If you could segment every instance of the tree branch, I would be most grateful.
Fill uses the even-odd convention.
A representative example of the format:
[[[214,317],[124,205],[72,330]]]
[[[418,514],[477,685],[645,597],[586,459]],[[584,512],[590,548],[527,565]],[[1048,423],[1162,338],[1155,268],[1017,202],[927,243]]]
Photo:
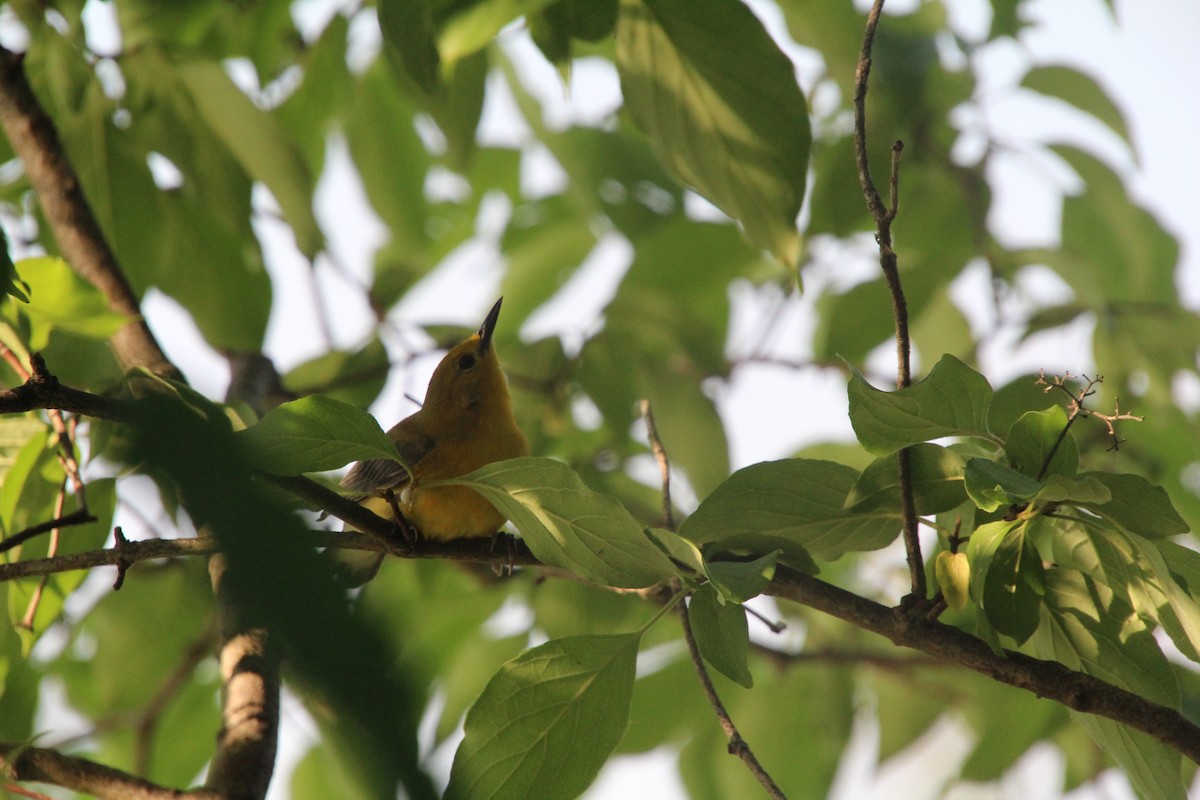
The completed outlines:
[[[1177,711],[1152,702],[1136,694],[1055,662],[1045,661],[1010,650],[998,655],[982,640],[960,629],[897,609],[887,607],[810,576],[780,566],[766,593],[798,602],[883,636],[898,645],[915,649],[973,670],[1000,682],[1029,691],[1040,697],[1053,700],[1073,710],[1103,716],[1143,732],[1200,764],[1200,729]]]
[[[184,791],[166,788],[118,770],[84,759],[66,755],[50,749],[31,747],[10,743],[0,743],[0,770],[9,778],[20,781],[48,783],[105,800],[174,800],[180,798],[190,798],[194,800],[224,800],[219,794],[204,790]]]
[[[59,139],[55,126],[32,91],[23,66],[24,56],[0,47],[0,124],[23,166],[64,257],[72,268],[102,293],[112,310],[131,318],[109,341],[123,372],[135,367],[145,367],[156,374],[179,378],[180,374],[162,351],[141,314],[137,296],[119,266],[84,195],[78,178]]]
[[[867,145],[865,103],[872,60],[871,54],[884,0],[875,0],[868,16],[855,75],[854,116],[854,147],[860,186],[875,224],[880,263],[892,300],[898,365],[896,386],[901,389],[911,385],[910,343],[907,305],[898,270],[897,256],[892,248],[891,225],[899,209],[899,162],[904,143],[897,141],[892,146],[889,191],[890,206],[885,206],[871,175]],[[912,600],[922,605],[928,595],[913,494],[911,470],[907,448],[897,453],[898,482],[900,491],[903,534],[910,574]]]

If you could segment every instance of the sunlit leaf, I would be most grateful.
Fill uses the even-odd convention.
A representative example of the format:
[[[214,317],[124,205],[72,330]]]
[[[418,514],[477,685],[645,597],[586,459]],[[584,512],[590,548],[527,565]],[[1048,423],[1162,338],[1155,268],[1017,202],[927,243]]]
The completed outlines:
[[[614,498],[590,490],[567,465],[549,458],[524,457],[493,463],[450,483],[469,486],[486,498],[517,527],[533,554],[544,563],[561,567],[602,585],[625,587],[645,587],[677,574],[677,569],[626,510]]]
[[[684,183],[694,188],[741,224],[749,239],[789,267],[797,263],[800,242],[795,222],[805,190],[811,136],[806,100],[799,90],[792,65],[747,6],[716,0],[622,0],[617,27],[617,62],[627,112],[648,137],[663,163]],[[737,49],[724,46],[731,39],[739,42]]]
[[[256,466],[274,474],[289,475],[334,469],[355,460],[385,458],[400,461],[399,453],[373,417],[357,408],[325,396],[314,395],[283,404],[268,412],[259,423],[236,434],[246,458]]]
[[[987,418],[992,391],[985,378],[955,357],[945,355],[925,379],[907,388],[892,392],[884,392],[872,387],[860,373],[855,371],[849,385],[850,419],[859,440],[867,450],[876,455],[885,455],[909,445],[949,436],[967,436],[990,437]]]
[[[679,533],[709,551],[745,550],[758,555],[780,549],[780,560],[802,565],[808,556],[831,561],[850,551],[879,549],[889,543],[900,533],[899,511],[848,513],[842,507],[859,474],[852,469],[836,463],[803,459],[790,459],[752,465],[735,473],[702,502],[699,508],[683,522]]]
[[[590,783],[622,736],[628,720],[640,634],[581,636],[553,640],[531,650],[508,663],[493,677],[466,718],[464,739],[456,753],[445,797],[475,800],[520,800],[534,796],[548,800],[569,800],[580,794]]]

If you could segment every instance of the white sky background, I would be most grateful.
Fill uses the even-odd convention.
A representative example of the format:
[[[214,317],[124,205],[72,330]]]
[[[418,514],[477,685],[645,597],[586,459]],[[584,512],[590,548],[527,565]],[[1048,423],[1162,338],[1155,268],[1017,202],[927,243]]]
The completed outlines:
[[[1019,43],[990,47],[981,81],[987,128],[1006,141],[1082,141],[1117,166],[1135,193],[1182,242],[1178,283],[1189,307],[1200,307],[1200,233],[1195,224],[1200,166],[1200,111],[1192,81],[1200,72],[1200,4],[1193,0],[1121,0],[1116,3],[1116,26],[1100,0],[1041,0],[1025,4],[1024,15],[1038,23]],[[803,444],[852,435],[845,411],[844,378],[839,374],[748,365],[716,394],[729,433],[734,467],[787,455]],[[875,774],[874,732],[864,723],[846,759],[833,796],[846,800],[864,798],[1018,798],[1028,800],[1056,797],[1063,766],[1053,748],[1035,748],[998,788],[957,787],[943,796],[942,787],[971,746],[965,726],[946,719],[918,748],[924,754]],[[374,325],[360,291],[319,258],[314,287],[286,229],[270,220],[258,224],[276,294],[266,349],[283,371],[326,350],[313,316],[320,303],[334,323],[334,345],[347,349],[360,345]],[[1023,155],[996,159],[992,229],[1008,245],[1054,244],[1058,231],[1060,193],[1077,188],[1069,172],[1045,157]],[[436,321],[476,326],[497,294],[503,264],[493,246],[470,246],[408,296],[391,317],[400,328]],[[364,197],[344,150],[335,140],[317,196],[317,213],[339,266],[366,282],[384,233]],[[577,65],[568,97],[520,28],[501,37],[525,82],[545,104],[549,125],[598,120],[620,105],[616,73],[590,62]],[[527,338],[561,331],[569,346],[600,324],[600,313],[629,261],[628,247],[617,237],[605,238],[580,273],[521,332]],[[1079,66],[1098,78],[1125,112],[1137,150],[1135,162],[1116,136],[1058,103],[1011,92],[1031,61]],[[172,301],[152,292],[143,306],[152,328],[195,387],[214,397],[222,397],[229,376],[224,360],[208,349]],[[1036,368],[1090,370],[1090,327],[1080,324],[1069,337],[1056,332],[1052,350],[1044,338],[1015,348],[1016,335],[1000,337],[982,355],[984,371],[998,381]],[[591,800],[634,797],[684,798],[670,754],[614,761],[586,796]],[[822,264],[804,277],[811,293],[792,301],[779,331],[778,357],[804,358],[813,323],[812,290],[832,279],[832,265]],[[287,798],[289,762],[302,755],[314,731],[295,701],[285,704],[280,768],[269,797]],[[402,392],[421,396],[435,358],[395,376],[374,411],[385,428],[413,411]],[[743,287],[735,291],[730,349],[744,348],[757,331],[758,318],[779,298]],[[525,126],[514,109],[491,91],[480,135],[492,142],[525,143]],[[954,24],[974,38],[989,24],[983,2],[962,0],[954,4]],[[548,157],[539,153],[528,159],[527,185],[545,190],[562,177]],[[986,290],[986,278],[979,271],[960,280],[954,297],[982,323],[970,296]],[[302,0],[297,5],[304,24],[321,24],[330,0]],[[785,36],[777,13],[763,0],[750,3],[779,38]],[[799,64],[802,85],[811,88],[813,59],[784,44]],[[1132,797],[1122,776],[1103,781],[1106,798]],[[482,215],[480,230],[498,232],[507,211],[501,207]],[[1055,279],[1032,280],[1030,290],[1042,294],[1069,291]],[[354,30],[363,49],[378,45],[365,25]],[[865,278],[874,265],[874,252],[867,249],[858,267]],[[894,372],[891,351],[880,353],[879,372]],[[407,335],[408,347],[424,347],[421,336]],[[899,11],[913,3],[894,0],[888,9]],[[1096,789],[1071,796],[1101,797]],[[900,237],[906,208],[895,223]]]

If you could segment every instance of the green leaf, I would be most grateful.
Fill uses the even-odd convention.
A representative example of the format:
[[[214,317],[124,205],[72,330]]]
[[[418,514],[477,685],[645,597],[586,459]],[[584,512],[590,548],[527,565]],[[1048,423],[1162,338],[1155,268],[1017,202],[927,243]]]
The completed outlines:
[[[535,556],[545,563],[566,569],[584,578],[606,586],[641,588],[678,575],[678,570],[620,503],[611,497],[590,490],[573,470],[561,462],[549,458],[525,457],[490,464],[466,476],[444,483],[469,486],[487,499],[515,525]]]
[[[8,240],[4,232],[0,230],[0,304],[3,303],[5,295],[14,297],[23,302],[29,302],[27,294],[28,286],[20,279],[10,254]]]
[[[356,83],[348,112],[342,123],[346,141],[370,203],[391,232],[394,244],[403,252],[406,261],[421,265],[422,258],[429,248],[429,205],[424,193],[425,180],[431,159],[412,124],[417,109],[400,91],[392,73],[376,62]],[[385,3],[380,6],[381,24],[384,11],[391,4]],[[419,7],[421,2],[404,2],[406,6]]]
[[[696,575],[702,575],[705,571],[702,555],[693,543],[681,537],[676,532],[663,528],[651,527],[646,529],[650,538],[672,561]]]
[[[321,249],[323,239],[312,210],[313,179],[299,147],[275,118],[258,108],[232,81],[217,61],[193,61],[176,67],[206,123],[230,150],[247,173],[264,184],[272,192],[293,232],[297,246],[310,260]]]
[[[964,475],[967,494],[980,509],[991,512],[1005,505],[1018,505],[1030,501],[1042,487],[1041,483],[1026,475],[1002,464],[985,458],[972,458],[967,461]]]
[[[910,470],[916,510],[919,515],[930,515],[947,511],[960,505],[966,498],[964,490],[964,460],[960,455],[950,449],[922,442],[909,448]],[[900,497],[897,460],[894,454],[877,459],[864,470],[844,501],[846,509],[853,512],[879,510],[897,511],[900,507]]]
[[[1115,322],[1107,307],[1108,302],[1162,304],[1169,307],[1178,303],[1174,276],[1179,257],[1179,244],[1152,213],[1134,203],[1122,180],[1104,163],[1086,152],[1066,145],[1057,145],[1051,149],[1064,159],[1087,185],[1083,195],[1064,197],[1062,215],[1062,245],[1060,254],[1045,261],[1058,271],[1082,299],[1100,314],[1104,323]]]
[[[1043,589],[1043,568],[1041,558],[1027,533],[1028,524],[1006,521],[999,521],[984,525],[974,531],[969,539],[967,552],[971,567],[971,595],[984,611],[988,621],[996,630],[1022,642],[1030,636],[1037,627]]]
[[[1026,412],[1011,426],[1006,442],[1006,451],[1010,462],[1014,468],[1028,476],[1037,479],[1050,475],[1074,475],[1078,465],[1079,456],[1078,447],[1073,437],[1064,434],[1067,424],[1066,412],[1058,405],[1044,410]]]
[[[805,192],[811,136],[806,102],[796,83],[793,66],[746,5],[718,0],[622,0],[617,25],[617,65],[626,107],[635,124],[644,131],[664,164],[681,182],[692,187],[741,224],[750,241],[773,254],[783,265],[796,265],[801,244],[795,221]]]
[[[1033,654],[1095,676],[1170,708],[1179,708],[1179,690],[1170,667],[1151,634],[1127,605],[1077,572],[1051,569],[1046,575],[1043,623],[1030,643]],[[1072,712],[1072,716],[1087,729],[1092,738],[1125,770],[1137,792],[1146,797],[1182,800],[1187,796],[1181,776],[1181,754],[1148,736],[1105,718]]]
[[[130,322],[129,318],[110,309],[103,296],[90,284],[75,273],[62,258],[45,256],[21,260],[20,265],[29,294],[29,302],[17,307],[19,312],[30,320],[29,348],[37,352],[46,348],[52,331],[63,330],[104,341]]]
[[[698,509],[682,523],[679,534],[701,546],[706,553],[743,550],[757,555],[780,549],[780,561],[803,565],[809,556],[832,561],[847,552],[878,549],[887,545],[900,533],[899,512],[849,513],[843,510],[844,501],[859,476],[855,470],[832,462],[803,459],[789,459],[752,465],[735,473],[702,502]]]
[[[698,649],[708,663],[719,672],[743,687],[750,688],[754,685],[748,666],[749,637],[745,609],[739,604],[725,602],[711,583],[696,591],[689,604],[689,618]]]
[[[383,389],[389,370],[389,358],[386,348],[378,338],[371,338],[361,349],[352,352],[331,350],[313,359],[298,365],[281,377],[284,388],[296,395],[307,395],[318,392],[357,408],[366,408],[372,403]]]
[[[445,798],[477,800],[521,800],[535,796],[544,800],[572,800],[587,788],[616,745],[627,726],[640,634],[601,635],[556,639],[531,650],[505,665],[492,679],[466,717],[464,738],[456,753]]]
[[[1156,545],[1171,544],[1167,542],[1153,542],[1141,536],[1132,533],[1127,535],[1136,552],[1148,566],[1155,586],[1165,596],[1173,617],[1172,625],[1163,625],[1174,638],[1182,634],[1187,643],[1181,643],[1181,650],[1194,654],[1200,652],[1200,603],[1183,587],[1177,582],[1173,575],[1162,550]]]
[[[1079,475],[1098,481],[1111,492],[1111,499],[1106,503],[1079,502],[1085,507],[1122,529],[1152,539],[1166,538],[1188,532],[1189,527],[1176,510],[1165,490],[1136,475],[1092,472]]]
[[[248,461],[257,467],[273,474],[289,475],[334,469],[356,460],[383,458],[401,461],[398,451],[372,416],[346,403],[318,395],[314,395],[283,404],[270,411],[257,424],[235,434]]]
[[[501,295],[514,299],[512,305],[505,307],[506,318],[520,322],[527,318],[535,309],[555,295],[585,259],[596,243],[595,237],[585,220],[579,217],[574,210],[562,208],[562,215],[551,219],[541,219],[524,229],[509,227],[502,242],[502,248],[508,263],[501,285]]]
[[[1123,114],[1106,90],[1092,77],[1072,67],[1053,65],[1032,68],[1022,79],[1021,86],[1042,94],[1059,99],[1093,116],[1108,127],[1125,141],[1132,153],[1136,152]]]
[[[761,557],[748,561],[720,560],[708,561],[705,566],[711,585],[715,588],[722,602],[727,600],[740,604],[762,593],[774,577],[779,551],[774,551]]]
[[[475,0],[474,2],[456,3],[450,15],[439,20],[439,31],[437,39],[438,53],[444,63],[451,64],[486,47],[503,28],[518,17],[534,14],[553,0]]]
[[[1061,475],[1051,475],[1034,497],[1034,502],[1046,502],[1059,503],[1066,502],[1095,504],[1097,505],[1107,503],[1111,498],[1111,492],[1104,484],[1090,476],[1072,478]]]
[[[383,38],[388,50],[403,68],[406,74],[426,93],[433,94],[439,89],[440,59],[436,42],[431,3],[426,0],[378,0],[378,19]]]
[[[850,420],[860,443],[874,455],[883,456],[910,445],[948,436],[972,436],[992,438],[987,422],[992,390],[984,377],[953,356],[944,355],[925,379],[907,388],[889,393],[873,388],[858,371],[854,370],[848,389]]]

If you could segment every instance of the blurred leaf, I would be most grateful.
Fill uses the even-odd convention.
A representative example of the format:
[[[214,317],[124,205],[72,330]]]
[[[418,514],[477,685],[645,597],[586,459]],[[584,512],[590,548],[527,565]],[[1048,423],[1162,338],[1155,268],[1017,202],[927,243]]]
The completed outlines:
[[[535,14],[552,0],[468,0],[453,4],[442,4],[440,11],[448,9],[450,13],[439,13],[438,23],[437,50],[444,64],[451,65],[463,58],[486,47],[501,30],[518,17]]]
[[[535,556],[544,563],[566,569],[584,578],[605,586],[637,588],[648,586],[677,574],[677,569],[622,506],[614,498],[591,491],[567,465],[547,458],[525,457],[493,463],[463,477],[445,483],[469,486],[487,499],[515,525]]]
[[[1137,154],[1123,114],[1105,89],[1092,77],[1074,68],[1060,65],[1049,65],[1032,68],[1022,79],[1021,86],[1042,94],[1059,99],[1096,118],[1124,140],[1132,153]]]
[[[1055,145],[1052,151],[1065,160],[1087,185],[1082,195],[1064,198],[1062,217],[1062,251],[1049,262],[1093,308],[1103,308],[1107,301],[1172,304],[1177,301],[1174,275],[1179,256],[1179,243],[1162,226],[1155,216],[1133,202],[1121,180],[1111,169],[1091,155],[1068,145]]]
[[[75,631],[95,643],[94,655],[83,650],[60,662],[59,668],[71,706],[90,716],[98,717],[145,708],[174,673],[183,654],[212,631],[213,597],[202,561],[195,560],[166,567],[138,566],[130,570],[121,591],[107,591]],[[128,659],[131,652],[139,653],[138,659]]]
[[[389,55],[393,56],[419,88],[428,94],[435,94],[439,88],[440,59],[436,43],[432,3],[427,0],[378,0],[378,19],[384,42],[388,49]]]
[[[800,244],[795,222],[805,191],[811,136],[806,100],[797,86],[793,66],[747,7],[718,0],[622,0],[617,27],[617,61],[626,107],[632,119],[645,132],[667,169],[741,223],[749,240],[789,267],[797,264]],[[732,39],[739,42],[735,50],[724,45]]]
[[[157,280],[158,287],[173,297],[190,313],[209,345],[219,350],[255,352],[261,350],[271,310],[272,286],[258,249],[247,244],[236,231],[227,229],[208,207],[188,195],[164,195],[161,202],[164,226],[161,233],[168,244],[165,254],[172,268],[160,270]]]
[[[491,680],[467,716],[463,741],[456,753],[445,797],[475,800],[538,797],[547,800],[570,800],[582,792],[591,782],[620,739],[627,726],[640,633],[604,636],[581,636],[554,640],[532,649],[507,664]]]
[[[319,743],[314,746],[301,758],[292,772],[289,789],[292,800],[320,800],[341,795],[352,781],[344,773],[344,767],[341,761],[333,756],[327,747]]]
[[[538,220],[536,224],[523,229],[509,227],[502,242],[502,248],[508,264],[501,285],[501,294],[510,300],[505,309],[517,323],[525,320],[532,312],[555,295],[577,269],[594,247],[596,240],[585,221],[570,213],[562,213]]]
[[[634,685],[629,725],[618,747],[618,754],[647,752],[662,744],[670,744],[687,740],[698,729],[712,721],[712,712],[697,680],[694,666],[681,647],[676,646],[677,656],[660,669],[649,674],[640,675]]]
[[[1032,745],[1067,725],[1068,716],[1061,704],[1036,697],[1031,693],[989,680],[977,680],[971,675],[963,688],[968,695],[963,714],[979,739],[962,768],[962,779],[974,781],[998,781],[1004,776]]]
[[[268,412],[257,424],[234,434],[246,458],[257,467],[273,474],[289,475],[334,469],[356,460],[380,458],[402,461],[394,445],[371,415],[345,403],[318,394],[280,405]]]
[[[689,604],[689,616],[697,646],[705,661],[719,672],[740,685],[750,689],[754,685],[748,666],[749,637],[745,610],[740,604],[724,602],[712,584],[707,584],[694,593]]]
[[[834,560],[847,552],[878,549],[887,545],[900,533],[899,512],[846,513],[842,506],[859,475],[854,470],[835,463],[800,459],[758,463],[738,471],[718,487],[681,526],[679,533],[707,551],[724,552],[742,549],[759,554],[781,549],[780,560],[803,566],[806,554],[822,560]]]
[[[953,451],[936,445],[921,443],[909,448],[910,475],[917,514],[932,515],[954,508],[965,500],[963,476],[964,459]],[[897,511],[900,507],[899,475],[896,456],[888,455],[877,459],[865,469],[845,499],[846,510],[853,512],[884,510]]]
[[[425,180],[431,161],[414,128],[415,107],[401,93],[382,63],[377,62],[365,72],[354,88],[343,128],[349,148],[370,203],[391,232],[394,245],[407,261],[423,269],[422,259],[429,247],[428,223],[430,214],[425,194]],[[383,3],[380,10],[380,15],[391,4]],[[412,2],[411,7],[420,7],[422,2]]]
[[[349,351],[332,350],[295,367],[282,377],[282,383],[288,391],[298,394],[321,393],[328,397],[361,409],[371,405],[383,389],[390,369],[389,356],[382,342],[377,338],[372,338],[358,351]]]
[[[246,172],[264,184],[272,192],[293,232],[297,246],[310,260],[322,248],[323,238],[312,210],[313,179],[295,141],[275,118],[258,108],[233,82],[217,62],[193,61],[176,67],[205,121],[236,157]]]
[[[52,331],[57,329],[71,332],[99,340],[105,340],[131,321],[128,317],[110,310],[107,301],[94,287],[77,274],[61,258],[38,257],[22,260],[21,267],[29,293],[29,303],[18,306],[18,311],[30,320],[29,346],[33,351],[46,349]]]
[[[991,438],[987,423],[992,391],[984,377],[955,357],[945,355],[925,379],[906,388],[892,392],[884,392],[872,387],[858,371],[854,370],[849,386],[850,419],[859,440],[868,451],[878,456],[886,455],[906,446],[948,436],[972,436]]]

